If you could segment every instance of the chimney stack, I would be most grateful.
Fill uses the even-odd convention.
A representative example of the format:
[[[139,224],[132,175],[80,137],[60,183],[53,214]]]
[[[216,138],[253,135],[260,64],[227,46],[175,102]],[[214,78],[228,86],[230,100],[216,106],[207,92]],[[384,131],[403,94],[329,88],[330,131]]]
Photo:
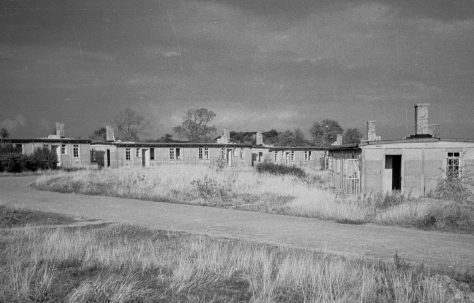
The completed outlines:
[[[336,141],[331,144],[334,146],[338,146],[342,145],[343,139],[343,138],[342,134],[337,134]]]
[[[223,129],[223,135],[219,138],[217,139],[217,143],[222,144],[229,144],[230,142],[230,131],[227,129]]]
[[[262,145],[264,144],[263,139],[263,135],[261,131],[258,131],[256,134],[256,145]]]
[[[58,136],[60,138],[64,138],[65,134],[64,133],[64,124],[62,123],[56,122],[56,136]]]
[[[106,125],[106,141],[115,141],[114,130],[114,128],[112,126]]]
[[[223,137],[225,141],[225,143],[230,143],[230,131],[227,129],[223,129]]]
[[[376,121],[372,120],[373,121],[367,121],[367,141],[369,142],[376,141],[380,141],[381,139],[381,137],[376,135]]]
[[[429,104],[427,103],[421,103],[415,105],[415,135],[430,135],[430,128],[428,122],[428,108]]]

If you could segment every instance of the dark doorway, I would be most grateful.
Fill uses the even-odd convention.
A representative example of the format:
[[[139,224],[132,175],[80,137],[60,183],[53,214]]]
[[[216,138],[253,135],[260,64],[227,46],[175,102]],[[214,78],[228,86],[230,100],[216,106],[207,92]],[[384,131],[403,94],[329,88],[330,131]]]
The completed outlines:
[[[142,167],[145,167],[146,165],[146,149],[141,149],[142,153]]]
[[[111,161],[110,159],[111,157],[110,149],[107,149],[107,167],[110,167]]]
[[[401,190],[402,180],[401,182],[402,176],[401,172],[402,160],[402,156],[400,155],[387,155],[386,158],[385,165],[385,169],[387,170],[391,170],[391,190],[395,190],[399,191]]]

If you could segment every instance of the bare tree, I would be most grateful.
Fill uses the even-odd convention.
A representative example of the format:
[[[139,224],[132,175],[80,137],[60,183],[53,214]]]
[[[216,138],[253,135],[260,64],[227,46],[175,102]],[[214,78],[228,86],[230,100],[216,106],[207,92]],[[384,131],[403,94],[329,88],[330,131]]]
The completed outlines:
[[[114,122],[120,135],[120,139],[130,141],[136,141],[140,140],[140,135],[146,134],[146,129],[149,127],[150,123],[145,117],[141,115],[136,111],[130,108],[126,108],[126,109],[118,113],[116,117],[114,118]]]
[[[198,109],[189,109],[184,117],[182,124],[173,128],[173,131],[177,133],[180,136],[189,140],[193,142],[207,142],[211,141],[216,132],[216,128],[213,126],[209,126],[208,123],[212,121],[216,115],[214,112],[205,108]]]

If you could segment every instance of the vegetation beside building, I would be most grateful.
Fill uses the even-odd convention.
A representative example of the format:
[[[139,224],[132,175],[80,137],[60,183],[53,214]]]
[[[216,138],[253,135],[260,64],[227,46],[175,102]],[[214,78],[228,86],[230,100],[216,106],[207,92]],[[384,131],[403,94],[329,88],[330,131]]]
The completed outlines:
[[[33,153],[28,155],[22,154],[21,149],[19,149],[10,144],[5,144],[0,147],[0,172],[18,173],[26,171],[48,170],[57,168],[57,162],[58,162],[56,153],[46,148],[36,148]]]

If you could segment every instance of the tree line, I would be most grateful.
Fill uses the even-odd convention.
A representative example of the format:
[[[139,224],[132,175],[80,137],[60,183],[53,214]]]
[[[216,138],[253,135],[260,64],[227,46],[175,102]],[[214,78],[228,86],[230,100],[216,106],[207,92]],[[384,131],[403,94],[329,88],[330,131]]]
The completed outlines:
[[[304,133],[301,129],[278,131],[274,129],[262,132],[265,144],[280,146],[307,146],[311,145],[324,146],[328,146],[332,144],[336,141],[338,135],[342,135],[342,143],[360,143],[363,136],[361,132],[356,128],[349,128],[344,130],[336,120],[329,119],[325,119],[321,121],[315,121],[309,130],[310,138],[306,138]],[[175,134],[180,139],[189,142],[215,142],[217,131],[215,126],[210,124],[217,115],[212,111],[206,108],[190,109],[186,111],[181,124],[172,128],[174,134],[168,134],[156,139],[146,141],[159,142],[184,142],[173,138]],[[124,141],[140,141],[140,137],[147,134],[146,131],[150,124],[150,120],[143,116],[133,109],[127,108],[117,114],[113,120],[114,125],[118,132],[117,138]],[[255,144],[255,132],[239,132],[231,131],[230,136],[231,142],[246,144]],[[101,127],[90,134],[89,139],[101,141],[106,139],[106,131],[105,127]]]

